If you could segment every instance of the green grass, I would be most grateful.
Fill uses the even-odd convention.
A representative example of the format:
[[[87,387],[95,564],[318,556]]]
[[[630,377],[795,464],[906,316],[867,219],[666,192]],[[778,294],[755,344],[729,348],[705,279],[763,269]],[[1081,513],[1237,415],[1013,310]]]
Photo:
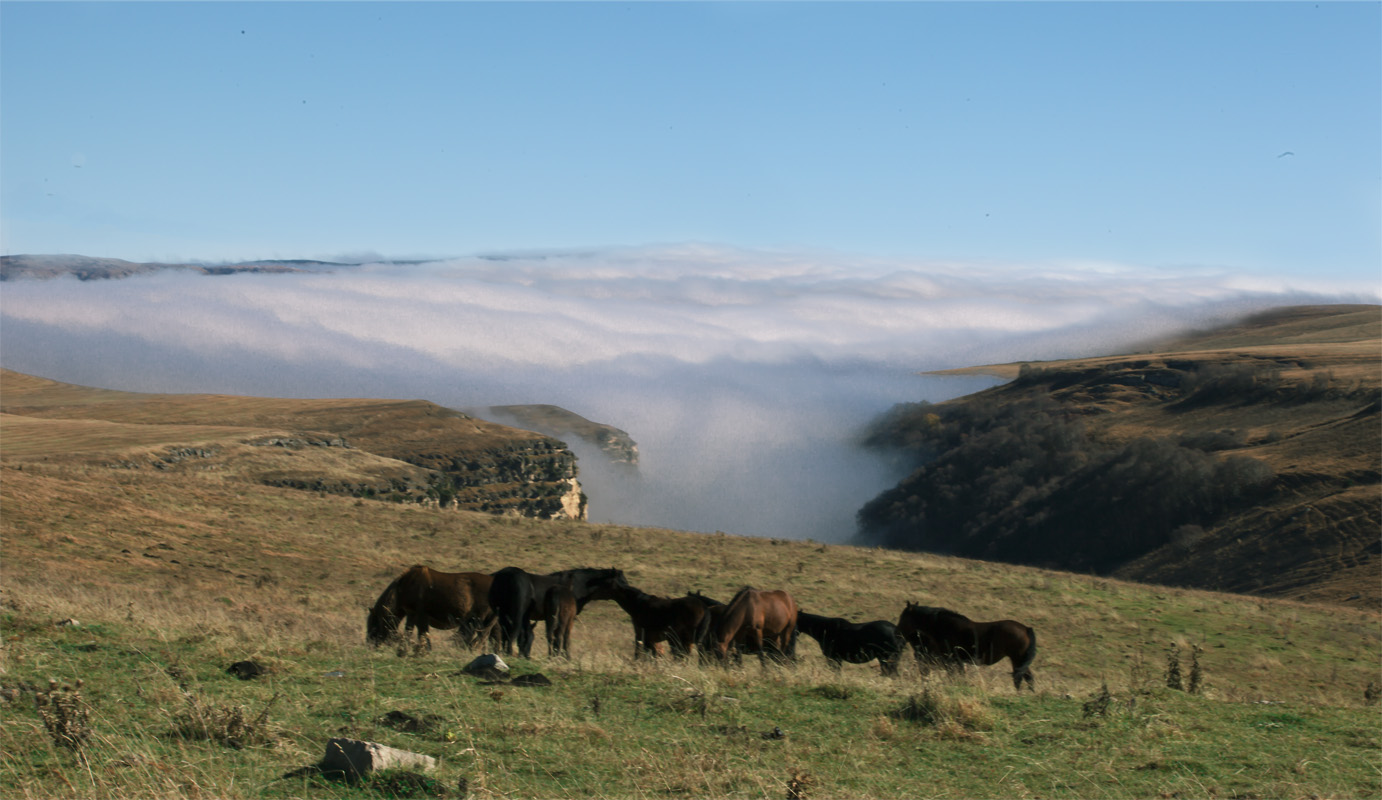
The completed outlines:
[[[0,701],[0,793],[7,798],[382,797],[407,787],[402,778],[351,785],[310,773],[332,736],[353,736],[438,757],[437,783],[455,797],[462,778],[473,797],[787,797],[791,784],[799,797],[1378,797],[1382,709],[1364,704],[1367,683],[1382,680],[1382,625],[1376,612],[1140,585],[1104,578],[873,549],[566,522],[505,519],[251,486],[213,473],[150,473],[59,465],[4,469],[0,539],[0,684],[13,699]],[[1038,630],[1037,693],[1014,694],[1004,665],[952,679],[919,675],[910,663],[897,681],[859,664],[832,673],[807,639],[794,666],[763,671],[754,660],[730,670],[674,662],[634,663],[628,618],[611,602],[592,603],[576,624],[573,661],[516,660],[515,672],[549,675],[552,687],[487,686],[457,672],[472,655],[438,635],[432,653],[411,659],[363,642],[364,612],[391,578],[416,561],[451,570],[616,565],[638,586],[663,595],[699,589],[723,599],[744,583],[789,590],[807,610],[859,619],[895,618],[907,600],[954,607],[977,619],[1019,618]],[[92,734],[79,752],[58,746],[39,718],[30,687],[44,691],[50,678],[80,687]],[[1165,688],[1166,653],[1176,646],[1185,672],[1192,645],[1201,646],[1205,693],[1193,695]],[[391,711],[441,718],[434,729],[408,733],[378,721]],[[262,680],[239,681],[224,670],[244,658],[272,669]],[[1105,683],[1112,695],[1105,715],[1085,716],[1084,707]],[[234,719],[251,724],[238,750],[221,733]]]
[[[54,628],[43,611],[10,609],[0,618],[6,638],[5,688],[86,681],[80,691],[91,712],[92,739],[79,753],[54,745],[25,690],[6,705],[0,733],[0,783],[15,797],[391,797],[387,782],[341,783],[299,770],[319,761],[329,737],[352,736],[438,757],[442,765],[432,777],[454,797],[461,778],[476,797],[784,797],[793,777],[806,781],[805,797],[1203,797],[1378,796],[1382,743],[1378,707],[1332,707],[1303,702],[1237,703],[1158,688],[1149,680],[1133,691],[1114,686],[1105,714],[1085,714],[1091,694],[1047,691],[1014,696],[997,669],[950,681],[909,673],[889,681],[861,667],[835,674],[807,658],[794,667],[761,669],[754,661],[733,669],[669,662],[647,666],[598,652],[572,662],[513,659],[514,673],[544,672],[552,687],[491,686],[458,671],[471,654],[439,639],[431,654],[406,659],[353,642],[279,636],[251,642],[219,629],[195,635],[152,631],[132,620]],[[196,733],[186,720],[192,703],[203,709],[243,709],[248,719],[268,709],[263,741],[240,747]],[[224,671],[230,663],[250,656],[273,669],[265,678],[242,682]],[[405,733],[383,721],[391,710],[435,719],[430,729]],[[926,722],[904,712],[920,697],[940,709]]]

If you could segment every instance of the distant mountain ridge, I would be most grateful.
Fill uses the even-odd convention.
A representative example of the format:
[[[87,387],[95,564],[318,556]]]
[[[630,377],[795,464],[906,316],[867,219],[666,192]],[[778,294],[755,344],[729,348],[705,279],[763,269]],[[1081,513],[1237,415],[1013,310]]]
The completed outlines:
[[[179,271],[213,275],[222,275],[242,273],[289,273],[317,271],[355,266],[347,263],[298,259],[282,260],[258,260],[225,264],[210,264],[190,262],[133,262],[119,259],[66,254],[52,255],[14,255],[0,256],[0,281],[23,280],[48,280],[70,275],[82,281],[118,279],[161,271]]]

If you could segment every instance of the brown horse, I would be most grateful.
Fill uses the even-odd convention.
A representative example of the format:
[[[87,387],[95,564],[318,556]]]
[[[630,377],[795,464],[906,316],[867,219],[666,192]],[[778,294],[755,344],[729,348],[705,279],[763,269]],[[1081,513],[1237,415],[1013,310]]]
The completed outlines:
[[[1034,680],[1031,666],[1036,654],[1036,635],[1032,628],[1013,620],[977,622],[948,609],[918,605],[908,602],[897,623],[897,631],[912,647],[919,664],[924,666],[927,661],[938,662],[945,666],[963,668],[964,664],[971,663],[988,666],[1008,657],[1013,667],[1012,676],[1015,688],[1020,692],[1024,680],[1034,692]]]
[[[615,586],[614,601],[629,615],[634,628],[634,658],[638,658],[646,652],[653,656],[658,655],[658,645],[666,641],[674,657],[682,658],[689,656],[691,645],[699,644],[700,632],[708,617],[708,599],[697,594],[674,598],[651,595],[626,584]]]
[[[727,659],[731,645],[737,645],[746,651],[758,653],[762,663],[768,655],[777,660],[785,660],[794,657],[798,606],[789,593],[779,590],[758,590],[744,586],[719,614],[709,637],[716,654],[722,661]]]
[[[398,637],[398,624],[406,620],[405,633],[399,645],[399,655],[405,654],[407,649],[407,632],[415,629],[417,634],[416,650],[430,649],[429,628],[447,630],[455,628],[470,648],[486,640],[493,631],[495,620],[490,608],[488,593],[492,579],[490,575],[474,572],[450,573],[437,571],[422,565],[414,565],[387,586],[369,613],[367,619],[367,641],[376,646]]]
[[[552,587],[546,593],[542,602],[542,614],[546,630],[549,657],[556,656],[570,657],[569,647],[571,631],[578,613],[578,603],[572,587],[572,583],[569,581]]]

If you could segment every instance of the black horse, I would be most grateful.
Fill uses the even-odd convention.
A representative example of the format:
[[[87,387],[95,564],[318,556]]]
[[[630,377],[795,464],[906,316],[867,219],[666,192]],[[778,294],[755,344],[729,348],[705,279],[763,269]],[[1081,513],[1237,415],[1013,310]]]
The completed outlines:
[[[1004,658],[1010,659],[1014,688],[1020,691],[1024,682],[1034,691],[1034,679],[1031,666],[1036,654],[1036,634],[1032,628],[1020,622],[1008,619],[989,622],[976,622],[961,614],[945,608],[923,606],[908,602],[898,620],[898,632],[912,646],[919,665],[923,667],[929,662],[963,670],[963,664],[993,665]]]
[[[617,585],[613,599],[630,617],[634,630],[634,659],[646,654],[655,657],[659,655],[658,648],[663,643],[668,644],[672,655],[678,658],[687,658],[693,645],[700,647],[710,627],[710,607],[722,605],[698,593],[677,597],[667,597],[652,595],[626,584]]]
[[[704,612],[695,634],[695,642],[699,658],[702,663],[706,662],[712,648],[711,637],[712,632],[726,608],[725,603],[706,596],[698,590],[687,594],[686,598],[698,602],[702,607]]]
[[[841,618],[826,617],[799,611],[797,619],[797,630],[805,633],[819,642],[823,654],[832,668],[840,670],[842,662],[865,664],[877,658],[883,675],[896,675],[900,658],[906,643],[899,635],[893,623],[881,620],[862,623],[853,623]]]
[[[623,574],[619,569],[580,568],[541,575],[531,574],[517,567],[507,567],[495,573],[489,591],[489,603],[497,619],[502,650],[506,654],[512,654],[515,642],[522,657],[530,657],[534,636],[533,631],[537,621],[544,618],[544,606],[548,594],[553,588],[567,586],[575,598],[577,614],[592,600],[613,599],[615,585],[627,583]]]

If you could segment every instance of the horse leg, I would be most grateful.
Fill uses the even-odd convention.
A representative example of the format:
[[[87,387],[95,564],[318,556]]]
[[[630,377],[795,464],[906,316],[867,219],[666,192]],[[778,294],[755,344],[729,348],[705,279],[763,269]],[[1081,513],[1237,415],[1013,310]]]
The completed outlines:
[[[1035,693],[1034,678],[1029,665],[1024,667],[1016,667],[1012,674],[1015,690],[1020,693],[1024,679],[1028,685],[1028,688]]]
[[[763,632],[761,627],[754,627],[749,638],[751,644],[755,646],[760,659],[760,665],[766,668],[767,662],[764,647],[764,641]]]
[[[414,651],[414,656],[421,655],[423,651],[431,652],[431,645],[430,638],[428,634],[429,628],[425,620],[419,620],[416,626],[418,636]]]
[[[531,658],[531,650],[535,636],[536,621],[522,621],[518,637],[519,654],[524,658]]]
[[[411,652],[415,654],[420,647],[426,630],[425,622],[417,616],[410,614],[405,617],[404,634],[397,651],[400,658],[406,656]],[[415,632],[417,639],[410,645],[409,640]]]
[[[551,658],[556,654],[560,652],[558,621],[557,616],[553,613],[549,612],[544,615],[545,631],[545,635],[548,646],[548,657]]]

